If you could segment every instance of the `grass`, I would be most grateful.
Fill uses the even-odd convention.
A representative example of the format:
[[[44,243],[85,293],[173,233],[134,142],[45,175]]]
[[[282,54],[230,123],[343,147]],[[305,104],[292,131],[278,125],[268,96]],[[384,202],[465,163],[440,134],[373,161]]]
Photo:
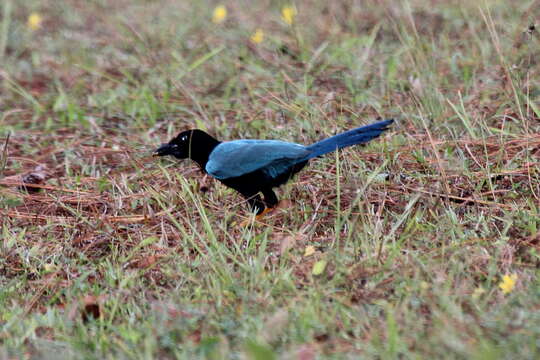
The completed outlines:
[[[295,1],[298,14],[290,27],[280,17],[281,2],[227,1],[228,17],[221,25],[210,21],[216,2],[142,1],[3,1],[0,31],[1,238],[0,253],[0,358],[232,358],[253,359],[376,358],[536,359],[540,352],[539,212],[540,78],[538,31],[532,27],[540,12],[539,2],[471,1],[355,2]],[[151,158],[151,150],[184,128],[204,128],[221,138],[277,138],[307,144],[352,127],[391,117],[398,119],[391,132],[363,147],[356,147],[316,160],[278,192],[283,206],[261,222],[243,228],[237,224],[251,217],[242,197],[202,174],[192,163]],[[505,274],[517,275],[516,287],[506,295],[498,286]],[[32,11],[43,18],[40,29],[30,30],[25,22]],[[255,45],[248,40],[257,27],[264,31],[264,42]],[[30,172],[47,180],[20,187]]]

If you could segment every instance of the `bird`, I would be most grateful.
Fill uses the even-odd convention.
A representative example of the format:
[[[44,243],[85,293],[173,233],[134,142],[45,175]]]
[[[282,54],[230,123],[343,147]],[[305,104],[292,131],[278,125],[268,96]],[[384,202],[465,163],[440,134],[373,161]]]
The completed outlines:
[[[163,144],[153,152],[155,157],[172,156],[178,159],[191,159],[206,173],[238,192],[247,200],[251,210],[260,216],[274,208],[279,202],[273,189],[284,184],[305,167],[310,160],[340,149],[354,145],[365,143],[381,135],[394,122],[393,118],[356,128],[325,139],[308,146],[279,140],[242,139],[222,142],[200,129],[194,129],[183,131],[167,143]]]

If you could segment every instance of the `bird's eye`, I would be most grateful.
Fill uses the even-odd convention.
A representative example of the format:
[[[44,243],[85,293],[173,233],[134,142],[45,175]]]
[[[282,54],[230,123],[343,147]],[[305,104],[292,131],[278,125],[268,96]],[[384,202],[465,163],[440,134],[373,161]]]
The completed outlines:
[[[181,140],[184,141],[188,140],[187,139],[187,136],[183,135],[185,136],[182,136]]]

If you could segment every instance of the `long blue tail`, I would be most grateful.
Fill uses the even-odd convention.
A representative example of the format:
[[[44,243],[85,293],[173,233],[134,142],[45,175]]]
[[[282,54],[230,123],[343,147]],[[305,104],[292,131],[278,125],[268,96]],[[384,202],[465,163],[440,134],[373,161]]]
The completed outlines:
[[[306,160],[317,157],[336,150],[346,147],[367,142],[377,137],[385,131],[389,129],[388,128],[394,121],[393,119],[389,119],[372,124],[354,129],[348,131],[331,137],[318,142],[307,147],[311,152]]]

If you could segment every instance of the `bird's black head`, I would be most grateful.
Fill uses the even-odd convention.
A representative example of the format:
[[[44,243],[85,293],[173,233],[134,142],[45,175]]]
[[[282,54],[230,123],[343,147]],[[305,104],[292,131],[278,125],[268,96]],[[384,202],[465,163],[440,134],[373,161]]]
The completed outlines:
[[[200,163],[201,161],[206,162],[210,153],[219,143],[219,141],[203,131],[198,129],[188,130],[180,133],[168,143],[161,145],[154,153],[155,156],[163,156],[170,155],[180,159],[190,158]]]

